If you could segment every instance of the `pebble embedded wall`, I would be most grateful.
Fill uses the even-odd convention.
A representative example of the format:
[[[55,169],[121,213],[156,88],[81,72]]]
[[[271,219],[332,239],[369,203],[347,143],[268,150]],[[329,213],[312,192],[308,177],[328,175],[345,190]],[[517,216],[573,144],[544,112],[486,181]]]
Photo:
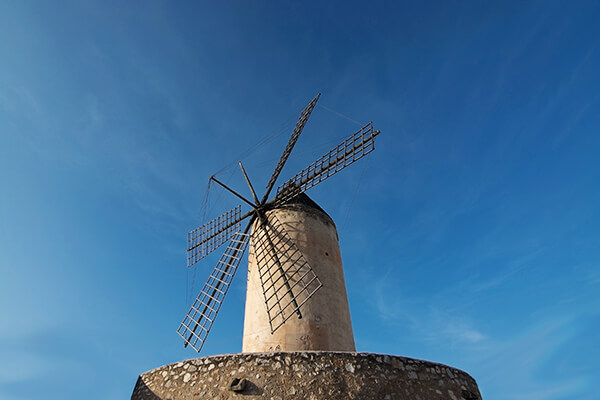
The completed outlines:
[[[288,400],[295,399],[327,399],[438,400],[482,400],[475,380],[463,371],[437,363],[403,357],[366,353],[344,352],[281,352],[277,353],[245,353],[198,358],[164,366],[141,374],[134,389],[132,400],[253,399]]]

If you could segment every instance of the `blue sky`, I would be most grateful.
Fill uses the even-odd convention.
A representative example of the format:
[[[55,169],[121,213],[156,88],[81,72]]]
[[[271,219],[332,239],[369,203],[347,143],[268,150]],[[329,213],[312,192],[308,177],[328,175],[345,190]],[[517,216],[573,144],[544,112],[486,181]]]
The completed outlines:
[[[8,1],[0,3],[0,398],[9,400],[54,398],[127,399],[140,372],[197,355],[184,347],[175,332],[191,300],[217,261],[210,257],[188,272],[185,259],[186,232],[236,205],[235,199],[212,186],[205,204],[207,180],[212,173],[247,195],[247,189],[235,163],[240,158],[261,194],[302,108],[319,91],[322,96],[281,177],[290,177],[357,129],[357,124],[372,120],[381,132],[373,154],[308,192],[338,223],[357,350],[402,355],[445,363],[468,371],[478,382],[484,399],[597,399],[596,383],[600,380],[600,122],[600,31],[598,2],[319,2],[214,2]],[[201,355],[241,351],[245,271],[241,268]]]

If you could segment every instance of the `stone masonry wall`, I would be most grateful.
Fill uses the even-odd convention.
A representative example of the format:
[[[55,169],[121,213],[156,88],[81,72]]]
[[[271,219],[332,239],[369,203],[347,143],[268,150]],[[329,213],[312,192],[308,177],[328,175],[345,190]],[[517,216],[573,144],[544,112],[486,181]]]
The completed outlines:
[[[442,399],[457,400],[482,400],[475,380],[463,371],[437,363],[402,357],[367,353],[335,352],[281,352],[277,353],[252,353],[223,355],[192,359],[164,366],[141,374],[134,389],[132,400],[234,399],[263,399],[278,400],[301,399],[327,399],[438,400]]]

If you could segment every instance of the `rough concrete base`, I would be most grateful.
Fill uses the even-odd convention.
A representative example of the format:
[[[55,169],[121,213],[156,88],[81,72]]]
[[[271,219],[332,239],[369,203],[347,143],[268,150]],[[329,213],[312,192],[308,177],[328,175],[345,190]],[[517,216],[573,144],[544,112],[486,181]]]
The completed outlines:
[[[141,374],[133,391],[132,400],[235,399],[269,399],[273,400],[304,399],[381,399],[388,400],[401,399],[438,400],[442,399],[457,400],[482,400],[475,380],[463,371],[440,364],[402,357],[367,353],[341,352],[280,352],[276,353],[254,353],[223,355],[188,360],[164,366]]]

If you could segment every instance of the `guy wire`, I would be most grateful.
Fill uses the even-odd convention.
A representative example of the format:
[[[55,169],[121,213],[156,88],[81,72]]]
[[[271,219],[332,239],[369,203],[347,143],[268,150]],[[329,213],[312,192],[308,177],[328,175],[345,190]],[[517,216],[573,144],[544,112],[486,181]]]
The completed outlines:
[[[359,122],[341,113],[323,105],[319,103],[318,106],[339,116],[348,120],[362,127],[364,125]]]

